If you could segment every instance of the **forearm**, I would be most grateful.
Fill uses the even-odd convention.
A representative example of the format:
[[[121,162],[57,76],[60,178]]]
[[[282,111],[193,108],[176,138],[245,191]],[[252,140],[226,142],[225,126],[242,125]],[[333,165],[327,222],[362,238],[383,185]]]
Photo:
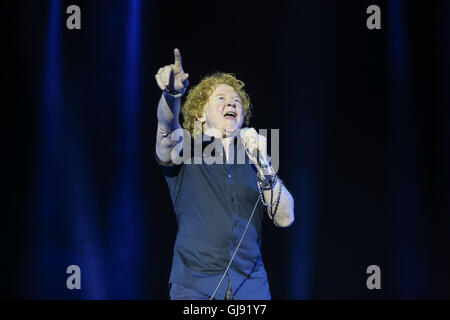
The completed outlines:
[[[163,162],[167,163],[171,162],[171,151],[174,143],[171,139],[172,137],[171,133],[175,130],[181,128],[179,123],[180,103],[180,98],[175,98],[169,95],[163,93],[161,97],[159,102],[157,111],[158,125],[156,137],[156,153],[159,159]]]
[[[189,75],[183,71],[181,60],[181,53],[176,47],[174,50],[175,63],[167,65],[159,69],[155,77],[158,86],[163,92],[159,102],[157,111],[158,125],[156,137],[156,153],[160,160],[164,162],[171,162],[171,154],[172,148],[178,143],[172,140],[172,133],[181,127],[179,121],[179,116],[181,105],[180,101],[181,97],[185,92],[189,84],[188,79]],[[180,130],[179,138],[183,141],[183,130]]]
[[[294,219],[294,201],[292,196],[283,184],[279,178],[274,186],[272,191],[270,190],[263,191],[263,196],[265,201],[268,206],[267,209],[270,217],[273,218],[275,225],[282,227],[288,227],[293,223]],[[281,187],[281,194],[280,194],[278,206],[275,205],[277,200],[279,192]]]
[[[171,132],[181,127],[179,123],[179,117],[181,105],[180,98],[175,98],[167,94],[163,93],[159,101],[157,112],[158,123],[162,129],[166,129]]]
[[[258,181],[263,195],[264,201],[268,208],[266,208],[270,218],[274,220],[274,225],[281,227],[288,227],[294,222],[294,201],[292,196],[282,182],[277,176],[272,166],[269,164],[263,167],[257,166],[258,172]],[[262,185],[270,186],[274,180],[276,181],[270,190],[263,190]],[[261,181],[262,178],[266,178],[264,182]]]

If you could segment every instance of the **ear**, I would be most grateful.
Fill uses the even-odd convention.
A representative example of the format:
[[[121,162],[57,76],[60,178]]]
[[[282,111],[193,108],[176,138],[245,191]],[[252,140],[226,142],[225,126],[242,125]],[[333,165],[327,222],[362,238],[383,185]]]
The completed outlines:
[[[201,117],[198,117],[197,120],[201,122],[202,122],[202,124],[206,122],[206,116],[205,112],[203,112]]]

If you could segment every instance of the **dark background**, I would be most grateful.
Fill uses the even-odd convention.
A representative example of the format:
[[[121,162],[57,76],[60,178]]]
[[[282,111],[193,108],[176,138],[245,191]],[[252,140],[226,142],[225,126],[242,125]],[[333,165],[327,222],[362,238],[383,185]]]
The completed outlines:
[[[13,299],[168,299],[168,280],[177,226],[167,188],[154,159],[156,108],[161,93],[153,78],[159,67],[173,62],[173,48],[179,48],[192,85],[213,71],[232,72],[245,82],[254,106],[253,128],[280,129],[280,176],[295,199],[295,223],[285,230],[265,224],[262,251],[273,299],[413,299],[450,298],[450,178],[449,45],[449,1],[302,1],[184,1],[24,1],[3,2],[3,78],[6,143],[2,153],[6,163],[3,168],[0,298]],[[82,290],[66,289],[66,266],[79,265],[82,272]],[[66,8],[73,3],[81,6],[81,30],[66,29]],[[366,267],[375,264],[381,268],[381,290],[366,289]],[[381,8],[382,30],[368,30],[366,8],[374,3]]]

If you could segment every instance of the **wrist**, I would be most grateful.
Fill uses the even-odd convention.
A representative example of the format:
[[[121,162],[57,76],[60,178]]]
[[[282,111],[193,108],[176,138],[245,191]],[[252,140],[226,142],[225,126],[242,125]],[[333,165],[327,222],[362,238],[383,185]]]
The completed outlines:
[[[265,163],[256,166],[258,170],[261,175],[269,176],[273,176],[275,172],[271,164],[269,163]]]
[[[168,89],[167,88],[163,90],[163,94],[166,96],[168,96],[174,98],[181,98],[184,94],[186,91],[186,87],[185,87],[180,91],[179,91]]]
[[[259,172],[257,174],[257,182],[261,189],[265,191],[269,190],[273,190],[279,179],[277,175],[275,174],[266,174]]]

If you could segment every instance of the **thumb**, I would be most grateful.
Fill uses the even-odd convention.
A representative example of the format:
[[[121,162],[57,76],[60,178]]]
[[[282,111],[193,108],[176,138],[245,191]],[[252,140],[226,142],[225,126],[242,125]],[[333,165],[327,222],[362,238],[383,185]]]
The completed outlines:
[[[181,77],[180,79],[182,82],[186,80],[189,76],[189,74],[188,73],[184,73]]]

